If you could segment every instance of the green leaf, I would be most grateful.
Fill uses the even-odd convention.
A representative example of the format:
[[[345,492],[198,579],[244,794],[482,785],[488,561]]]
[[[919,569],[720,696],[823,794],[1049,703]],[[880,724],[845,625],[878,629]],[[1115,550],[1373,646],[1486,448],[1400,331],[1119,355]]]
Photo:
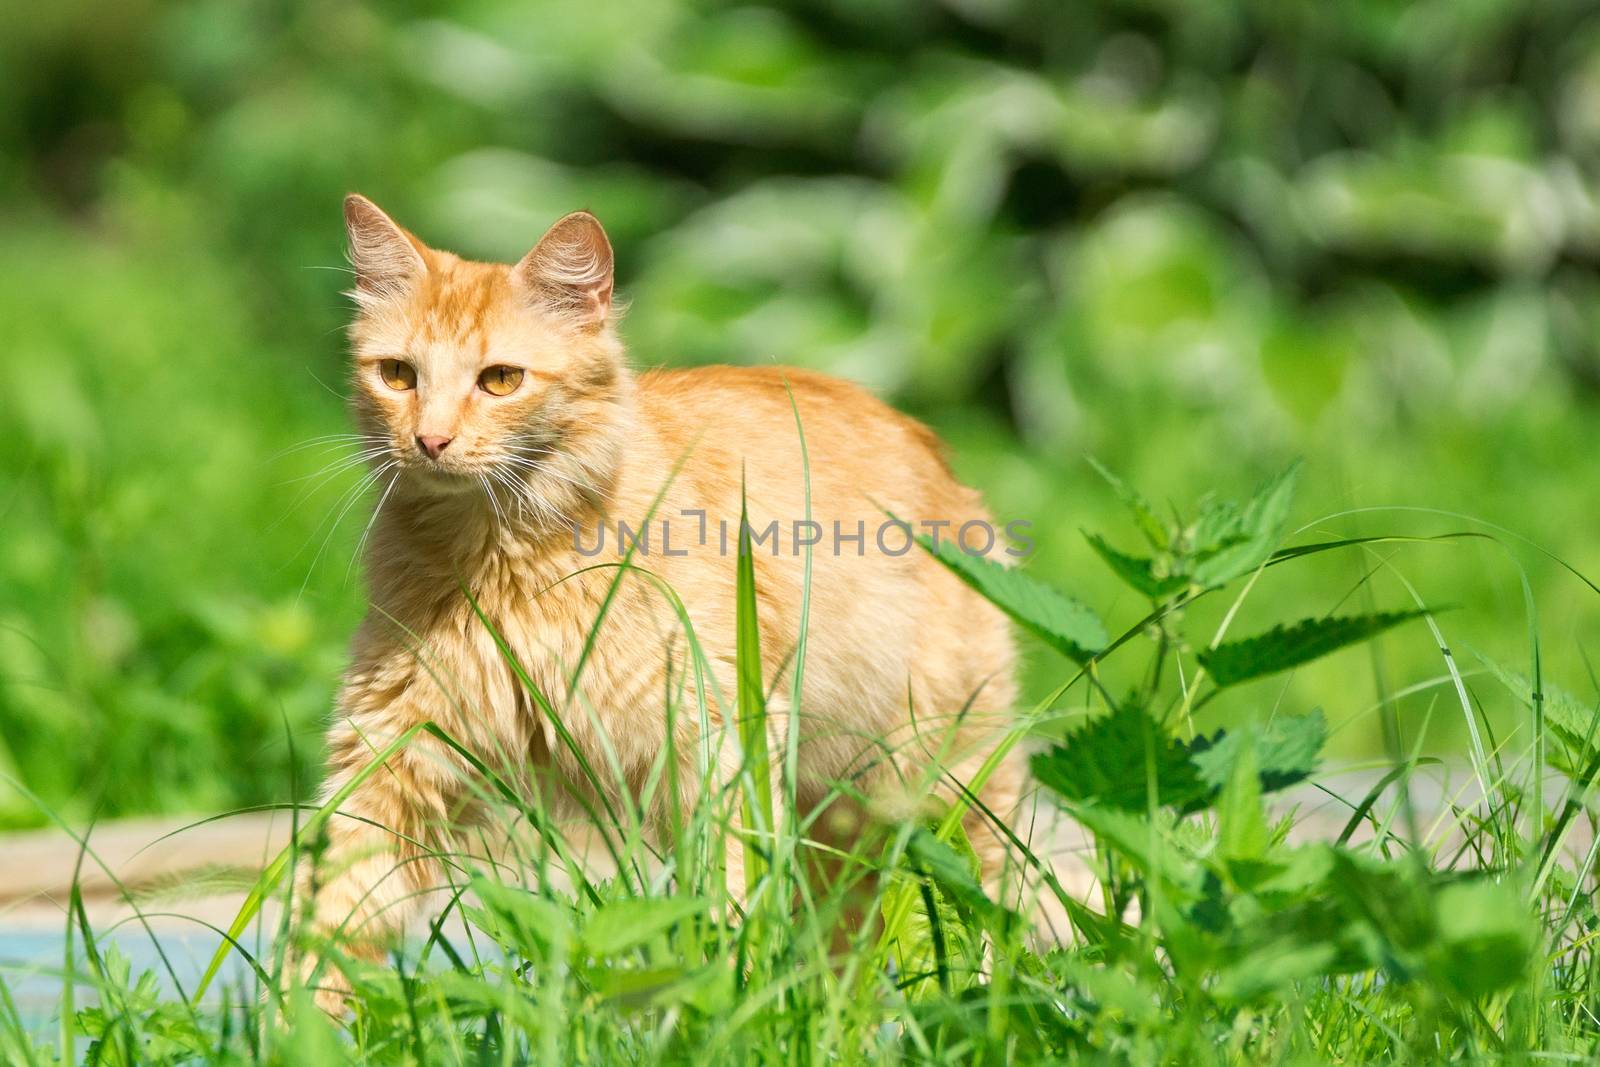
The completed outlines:
[[[1195,539],[1195,555],[1198,562],[1194,568],[1194,581],[1205,586],[1220,585],[1236,577],[1252,572],[1266,562],[1278,545],[1287,522],[1298,480],[1300,466],[1297,462],[1263,484],[1241,511],[1235,512],[1231,506],[1221,505],[1209,509],[1198,524]]]
[[[1268,842],[1268,830],[1263,807],[1254,736],[1250,731],[1239,735],[1230,773],[1218,801],[1219,849],[1224,858],[1237,861],[1257,860],[1265,855]]]
[[[1183,574],[1171,574],[1159,576],[1155,573],[1156,560],[1127,555],[1110,546],[1101,536],[1085,532],[1085,536],[1098,554],[1124,582],[1153,601],[1158,601],[1188,586],[1188,577]]]
[[[279,1063],[294,1064],[342,1064],[351,1062],[349,1044],[343,1040],[329,1017],[315,1006],[312,992],[303,988],[293,990],[296,1000],[292,1026],[278,1047]]]
[[[1334,941],[1299,941],[1285,937],[1280,937],[1223,965],[1218,974],[1216,994],[1223,1001],[1248,1001],[1277,993],[1296,982],[1339,972],[1340,946]]]
[[[1319,709],[1304,714],[1276,716],[1262,727],[1249,727],[1233,732],[1219,731],[1210,738],[1198,737],[1189,745],[1190,756],[1201,781],[1211,788],[1220,790],[1228,782],[1247,742],[1257,766],[1260,788],[1264,793],[1281,790],[1306,778],[1315,770],[1318,758],[1327,736],[1326,719]]]
[[[954,845],[940,840],[936,835],[925,828],[919,827],[913,834],[907,846],[907,855],[918,870],[955,895],[969,897],[974,893],[986,900],[979,882],[980,864],[964,834],[959,836],[960,850]]]
[[[588,979],[598,994],[622,1007],[663,1006],[719,999],[720,988],[732,977],[729,968],[716,966],[704,967],[692,971],[677,962],[642,968],[621,968],[605,961],[588,970]]]
[[[1320,898],[1323,894],[1323,885],[1333,869],[1333,846],[1317,842],[1294,846],[1286,845],[1274,851],[1272,866],[1250,885],[1250,891],[1258,899],[1280,908],[1286,903],[1308,898]]]
[[[1209,791],[1199,777],[1186,749],[1167,734],[1144,709],[1126,704],[1085,724],[1061,743],[1032,757],[1032,770],[1039,782],[1069,800],[1095,803],[1126,811],[1146,811],[1149,806],[1153,779],[1156,804],[1188,805]]]
[[[1231,686],[1302,665],[1349,645],[1367,640],[1389,628],[1423,615],[1423,610],[1307,619],[1290,626],[1279,626],[1259,635],[1200,652],[1197,657],[1219,687]]]
[[[1281,993],[1295,982],[1383,966],[1398,978],[1411,972],[1396,956],[1406,951],[1393,937],[1399,931],[1424,929],[1414,910],[1416,902],[1427,898],[1392,865],[1359,865],[1345,852],[1323,844],[1273,850],[1269,862],[1250,864],[1266,876],[1252,880],[1248,892],[1232,896],[1226,944],[1219,953],[1217,995],[1227,1001],[1244,1001]]]
[[[1138,528],[1155,549],[1162,552],[1170,547],[1172,538],[1166,524],[1156,514],[1153,508],[1143,496],[1090,456],[1089,463],[1111,487],[1121,501],[1130,511]]]
[[[618,955],[646,943],[692,916],[709,914],[710,905],[704,899],[675,897],[651,899],[641,898],[624,899],[605,904],[590,919],[583,931],[583,943],[588,952],[601,957]]]
[[[1243,543],[1245,537],[1240,528],[1241,518],[1239,506],[1234,501],[1215,498],[1208,494],[1201,502],[1200,514],[1193,526],[1189,529],[1187,538],[1191,555],[1198,559],[1210,559],[1223,549]]]
[[[1550,760],[1561,770],[1570,774],[1580,771],[1600,742],[1600,707],[1583,701],[1557,685],[1544,680],[1542,684],[1542,701],[1546,725],[1553,730],[1571,751],[1566,753],[1554,750],[1550,751]],[[1476,658],[1530,711],[1534,705],[1534,687],[1527,677],[1500,664],[1473,649]]]
[[[913,867],[927,877],[969,917],[985,920],[991,924],[1008,922],[1014,913],[990,899],[980,881],[981,865],[964,832],[957,832],[950,843],[940,840],[936,834],[925,828],[919,828],[908,842],[907,856]]]
[[[476,874],[469,880],[474,895],[483,907],[465,910],[475,925],[504,949],[532,961],[548,961],[566,956],[571,941],[571,920],[569,911],[557,904],[519,887],[507,885],[495,879]]]
[[[1103,648],[1109,640],[1102,622],[1092,609],[1019,571],[984,558],[967,554],[949,540],[934,543],[929,537],[917,537],[918,542],[940,562],[1020,625],[1059,652],[1081,663]]]
[[[980,974],[984,950],[983,925],[974,921],[977,913],[1003,911],[987,899],[977,883],[978,860],[959,824],[948,845],[926,829],[919,828],[908,842],[907,861],[917,878],[902,873],[879,905],[886,923],[900,914],[903,900],[911,905],[898,925],[894,944],[895,956],[909,995],[919,1000],[951,993],[958,985],[967,985]]]
[[[1445,980],[1469,997],[1482,996],[1521,982],[1531,962],[1536,940],[1534,917],[1526,902],[1511,884],[1476,878],[1443,886],[1435,897],[1437,931],[1435,963]]]
[[[1008,985],[1013,977],[1004,974],[988,982],[980,982],[952,996],[929,997],[910,1004],[911,1021],[903,1027],[900,1056],[884,1057],[882,1062],[916,1063],[930,1062],[921,1052],[922,1048],[978,1050],[994,1047],[992,1033],[1004,1034],[1004,1058],[972,1053],[937,1062],[1046,1064],[1067,1063],[1069,1054],[1087,1050],[1082,1035],[1087,1026],[1081,1017],[1067,1011],[1061,1002],[1051,997],[1020,995]]]
[[[1192,904],[1205,894],[1206,872],[1199,862],[1162,830],[1161,822],[1096,803],[1069,803],[1068,808],[1072,817],[1096,837],[1100,846],[1118,854],[1148,879],[1159,882],[1166,902],[1170,907]]]

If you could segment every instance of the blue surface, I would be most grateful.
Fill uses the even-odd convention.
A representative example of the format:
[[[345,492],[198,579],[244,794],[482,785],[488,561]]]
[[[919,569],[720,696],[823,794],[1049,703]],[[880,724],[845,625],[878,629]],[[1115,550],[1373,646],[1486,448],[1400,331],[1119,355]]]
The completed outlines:
[[[65,957],[65,931],[0,929],[0,975],[29,1029],[53,1028],[60,998]],[[221,939],[217,934],[198,926],[187,932],[164,923],[155,928],[160,950],[150,934],[135,922],[98,935],[97,944],[103,954],[114,943],[131,962],[131,972],[135,980],[143,971],[154,971],[164,992],[175,991],[174,978],[191,995]],[[206,999],[212,1000],[223,986],[253,985],[253,974],[243,959],[232,953]],[[80,977],[75,1003],[79,1008],[96,1002],[91,982]],[[74,952],[80,972],[86,968],[81,938],[74,937]],[[247,933],[244,943],[249,950],[253,937]],[[171,968],[171,974],[160,957],[164,953]]]

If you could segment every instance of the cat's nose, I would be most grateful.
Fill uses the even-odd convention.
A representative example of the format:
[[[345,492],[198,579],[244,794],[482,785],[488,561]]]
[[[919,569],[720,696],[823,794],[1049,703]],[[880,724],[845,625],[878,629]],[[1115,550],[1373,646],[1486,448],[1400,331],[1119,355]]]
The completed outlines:
[[[432,459],[437,459],[451,442],[452,438],[440,436],[421,435],[416,437],[416,442],[419,448]]]

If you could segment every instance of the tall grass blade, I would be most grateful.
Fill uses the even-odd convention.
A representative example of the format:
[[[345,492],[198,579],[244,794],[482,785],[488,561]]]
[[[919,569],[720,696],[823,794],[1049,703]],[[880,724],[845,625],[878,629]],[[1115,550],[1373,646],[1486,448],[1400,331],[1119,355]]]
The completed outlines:
[[[743,816],[746,892],[752,896],[764,873],[770,846],[758,847],[756,830],[769,833],[774,829],[769,745],[767,738],[766,698],[762,675],[759,613],[747,503],[741,485],[741,505],[736,578],[736,644],[735,653],[737,680],[736,713],[743,768],[740,779],[745,783],[741,808]]]

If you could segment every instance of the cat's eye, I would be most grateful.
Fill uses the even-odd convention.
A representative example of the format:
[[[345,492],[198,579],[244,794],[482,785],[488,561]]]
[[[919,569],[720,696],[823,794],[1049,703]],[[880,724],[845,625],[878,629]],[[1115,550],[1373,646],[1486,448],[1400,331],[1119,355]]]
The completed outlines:
[[[399,391],[415,390],[417,383],[415,370],[409,363],[396,359],[383,359],[379,365],[380,374],[385,384],[392,389]]]
[[[515,390],[523,380],[524,372],[521,368],[502,365],[488,367],[479,375],[478,384],[486,392],[495,396],[506,396]]]

